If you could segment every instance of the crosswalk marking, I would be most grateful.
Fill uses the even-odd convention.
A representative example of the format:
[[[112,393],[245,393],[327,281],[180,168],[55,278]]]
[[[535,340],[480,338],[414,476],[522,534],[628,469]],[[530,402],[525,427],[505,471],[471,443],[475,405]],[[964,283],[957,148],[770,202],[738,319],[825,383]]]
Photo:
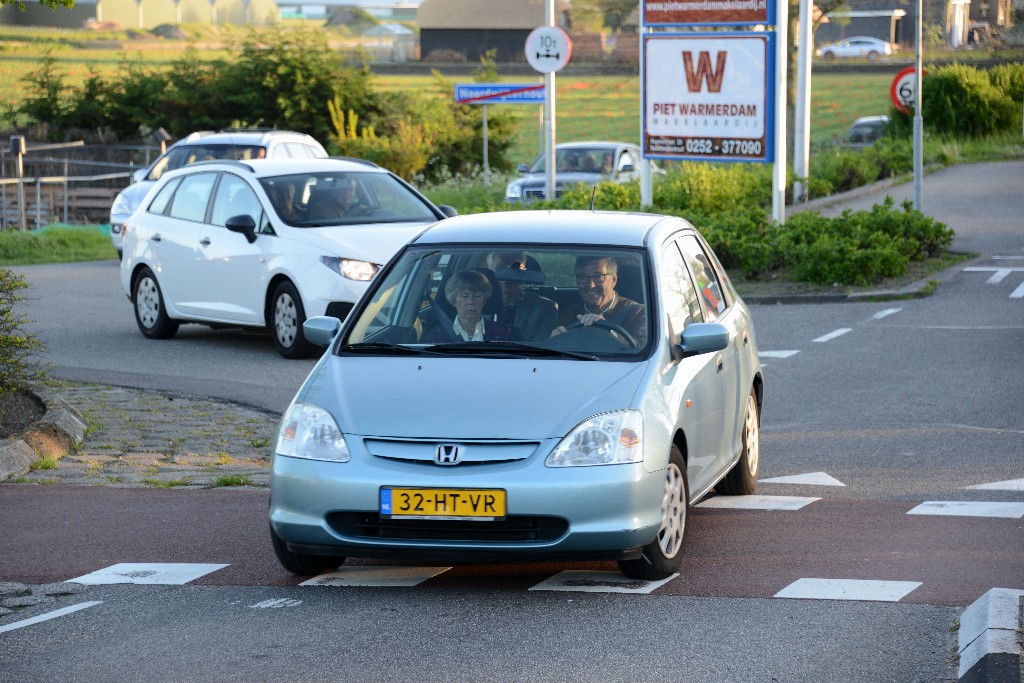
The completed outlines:
[[[774,595],[777,598],[813,599],[826,600],[849,600],[887,602],[897,602],[921,585],[922,582],[810,578],[801,578]]]
[[[677,577],[677,573],[665,579],[658,581],[647,581],[628,578],[618,572],[594,571],[563,571],[530,588],[529,591],[558,591],[647,594]]]
[[[821,499],[816,497],[774,496],[758,495],[747,495],[743,496],[716,496],[698,503],[696,507],[708,508],[762,510],[784,510],[788,511],[799,510],[807,505]]]
[[[874,314],[872,318],[876,320],[881,319],[899,312],[902,311],[902,308],[888,308]]]
[[[81,603],[49,612],[9,624],[0,626],[0,633],[4,633],[56,618],[97,605],[102,604],[102,601],[91,601]]]
[[[66,581],[90,585],[119,584],[182,585],[230,565],[224,564],[170,563],[121,563]]]
[[[759,351],[758,356],[762,358],[772,358],[785,359],[793,356],[799,353],[799,350],[782,350],[780,351]]]
[[[841,487],[845,487],[846,485],[824,472],[814,472],[809,473],[761,479],[760,478],[759,483],[796,484]]]
[[[964,487],[970,489],[989,490],[1012,491],[1024,491],[1024,478],[1019,479],[999,481]]]
[[[988,517],[1017,519],[1024,518],[1024,502],[956,501],[925,501],[909,511],[908,515],[962,516],[975,517]]]
[[[352,567],[341,567],[333,572],[320,575],[299,584],[300,586],[363,587],[412,587],[450,570],[452,567],[388,566],[354,566]]]

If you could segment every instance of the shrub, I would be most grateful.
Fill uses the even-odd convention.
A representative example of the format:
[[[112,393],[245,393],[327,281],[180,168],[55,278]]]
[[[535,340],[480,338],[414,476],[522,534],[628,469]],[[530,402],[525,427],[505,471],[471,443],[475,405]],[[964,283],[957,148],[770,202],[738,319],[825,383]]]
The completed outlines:
[[[922,115],[926,130],[933,133],[977,137],[1008,130],[1020,125],[1020,106],[1004,88],[1012,88],[1015,81],[1012,70],[999,71],[994,80],[977,68],[957,64],[930,69],[922,84]],[[893,131],[899,135],[908,136],[913,128],[913,113],[904,114],[893,110]]]
[[[33,354],[42,348],[41,342],[33,335],[24,331],[25,318],[15,311],[15,305],[25,298],[20,292],[28,287],[23,277],[6,268],[0,268],[0,395],[14,391],[25,384],[40,379],[43,372],[34,359]]]

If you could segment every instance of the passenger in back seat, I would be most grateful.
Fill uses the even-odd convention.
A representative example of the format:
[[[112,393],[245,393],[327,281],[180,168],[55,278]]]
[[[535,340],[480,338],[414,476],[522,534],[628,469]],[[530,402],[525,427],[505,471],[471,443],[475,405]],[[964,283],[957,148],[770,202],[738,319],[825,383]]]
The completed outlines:
[[[557,306],[554,301],[524,289],[521,281],[514,278],[519,271],[527,271],[525,253],[521,252],[491,252],[487,258],[487,266],[494,272],[501,289],[504,307],[496,320],[501,323],[511,326],[518,330],[522,340],[529,341],[547,339],[558,323],[558,315]]]

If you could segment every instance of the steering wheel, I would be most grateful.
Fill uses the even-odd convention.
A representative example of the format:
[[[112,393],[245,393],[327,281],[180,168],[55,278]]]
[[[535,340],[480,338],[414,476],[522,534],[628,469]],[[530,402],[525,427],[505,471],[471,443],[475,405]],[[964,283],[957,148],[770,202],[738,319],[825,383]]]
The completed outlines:
[[[639,349],[640,346],[635,338],[624,328],[617,324],[601,320],[597,320],[588,326],[584,326],[581,322],[574,323],[566,327],[566,332],[576,329],[587,327],[604,329],[617,335],[626,342],[633,349]]]

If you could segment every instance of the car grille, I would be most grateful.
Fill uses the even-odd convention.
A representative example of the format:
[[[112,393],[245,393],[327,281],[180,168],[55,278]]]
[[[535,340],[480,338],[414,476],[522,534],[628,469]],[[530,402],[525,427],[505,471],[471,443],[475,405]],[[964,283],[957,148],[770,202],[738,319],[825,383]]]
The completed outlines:
[[[327,515],[327,522],[334,531],[347,537],[365,539],[406,540],[420,540],[462,542],[525,543],[550,541],[560,537],[568,530],[568,523],[562,518],[538,516],[511,516],[501,521],[416,520],[382,519],[375,513],[351,512],[339,512]]]
[[[527,189],[523,192],[523,200],[526,202],[533,202],[545,200],[546,190],[544,187],[536,190]],[[556,188],[555,194],[556,198],[561,197],[564,193],[564,191]]]

